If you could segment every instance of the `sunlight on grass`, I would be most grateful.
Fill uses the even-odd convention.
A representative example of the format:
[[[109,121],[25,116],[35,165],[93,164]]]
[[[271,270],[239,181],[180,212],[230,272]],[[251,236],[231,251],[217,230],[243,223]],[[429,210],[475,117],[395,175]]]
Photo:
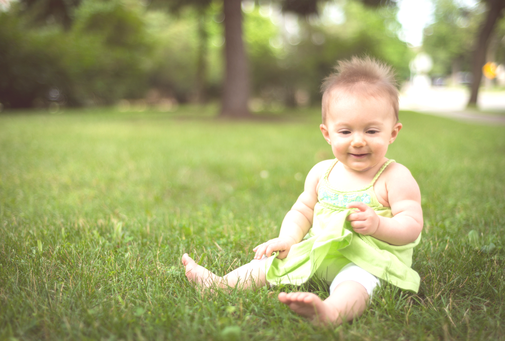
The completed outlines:
[[[422,277],[420,294],[414,295],[385,284],[375,296],[370,308],[359,320],[335,330],[317,329],[291,312],[276,300],[277,293],[294,287],[263,288],[255,292],[218,292],[214,297],[202,297],[186,280],[179,260],[184,251],[219,275],[251,260],[253,246],[278,234],[280,222],[303,188],[303,177],[316,162],[333,156],[320,134],[318,115],[271,121],[228,122],[204,118],[182,119],[158,113],[130,113],[123,115],[105,110],[99,113],[77,110],[64,115],[26,114],[0,115],[0,339],[158,339],[162,340],[199,339],[225,340],[388,339],[428,340],[449,339],[499,339],[504,337],[505,263],[505,200],[505,143],[502,128],[468,124],[407,112],[400,115],[405,127],[387,155],[408,167],[421,185],[425,223],[423,239],[414,256],[414,267]],[[325,296],[328,288],[314,280],[304,288]]]

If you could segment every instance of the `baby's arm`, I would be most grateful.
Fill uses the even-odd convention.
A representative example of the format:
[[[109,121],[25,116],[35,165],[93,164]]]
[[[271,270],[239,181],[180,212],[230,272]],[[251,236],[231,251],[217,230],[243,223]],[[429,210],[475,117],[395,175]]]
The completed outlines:
[[[279,237],[268,241],[255,247],[252,251],[255,251],[255,259],[260,259],[265,255],[270,258],[272,252],[279,251],[278,259],[282,259],[287,256],[292,245],[300,242],[306,234],[312,225],[314,208],[317,201],[317,187],[320,179],[328,165],[328,161],[324,161],[315,165],[308,174],[305,181],[304,190],[291,209],[286,215],[282,223]]]
[[[404,245],[415,241],[421,232],[423,225],[423,218],[421,204],[421,196],[419,186],[407,168],[395,163],[390,172],[384,172],[388,197],[388,201],[392,211],[393,217],[389,218],[379,216],[369,207],[362,203],[352,203],[347,207],[354,208],[358,208],[360,212],[349,214],[349,219],[355,232],[366,235],[370,235],[378,239],[394,245]]]

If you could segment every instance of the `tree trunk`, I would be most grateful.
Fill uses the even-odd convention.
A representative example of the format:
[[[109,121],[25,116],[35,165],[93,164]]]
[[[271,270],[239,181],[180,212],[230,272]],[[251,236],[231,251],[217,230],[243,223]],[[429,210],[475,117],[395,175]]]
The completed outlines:
[[[505,6],[505,0],[486,0],[488,9],[485,20],[482,24],[474,46],[472,65],[472,72],[471,95],[468,103],[468,107],[476,107],[479,89],[482,77],[482,68],[486,61],[486,56],[490,38],[499,19],[502,17]]]
[[[236,117],[246,117],[250,115],[248,108],[249,90],[249,78],[247,61],[242,36],[242,21],[241,0],[224,0],[224,5],[225,54],[225,78],[223,87],[221,116]]]

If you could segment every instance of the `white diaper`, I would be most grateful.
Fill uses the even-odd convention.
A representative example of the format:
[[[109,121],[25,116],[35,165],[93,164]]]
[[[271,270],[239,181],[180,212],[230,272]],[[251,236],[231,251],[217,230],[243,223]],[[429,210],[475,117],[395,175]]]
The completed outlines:
[[[380,282],[379,279],[367,271],[361,268],[353,263],[350,263],[345,266],[342,269],[337,275],[332,282],[330,286],[330,296],[337,286],[341,283],[347,281],[354,281],[359,283],[363,285],[371,300],[374,289],[378,286],[380,286]]]

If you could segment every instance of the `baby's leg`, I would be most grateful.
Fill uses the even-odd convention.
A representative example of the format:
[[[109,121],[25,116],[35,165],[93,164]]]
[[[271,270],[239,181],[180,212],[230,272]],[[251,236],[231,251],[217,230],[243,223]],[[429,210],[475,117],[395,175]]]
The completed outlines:
[[[263,258],[259,260],[254,260],[234,270],[228,274],[224,276],[225,283],[230,287],[234,287],[238,285],[243,289],[246,289],[262,287],[267,284],[266,277],[266,270],[265,268],[267,257],[263,255]]]
[[[197,264],[188,254],[184,254],[182,258],[182,262],[185,268],[185,274],[189,281],[203,287],[209,287],[216,283],[220,283],[221,279],[222,278],[214,274],[205,268]]]
[[[279,293],[279,300],[286,304],[295,312],[310,319],[316,324],[340,324],[346,321],[350,321],[359,316],[363,313],[375,288],[380,285],[379,280],[374,276],[365,270],[351,263],[344,267],[334,280],[330,287],[330,296],[324,301],[312,293]]]
[[[340,324],[346,321],[350,321],[362,314],[366,308],[369,296],[365,288],[359,283],[352,281],[346,281],[339,284],[331,295],[327,299],[323,301],[315,294],[306,292],[284,293],[280,293],[278,297],[281,302],[287,305],[296,313],[309,319],[316,325]]]
[[[216,275],[198,264],[185,253],[182,258],[182,262],[186,270],[186,276],[189,281],[206,288],[214,285],[221,288],[226,288],[239,286],[244,289],[264,286],[266,284],[265,269],[265,264],[266,258],[259,260],[255,260],[236,269],[222,277]]]

